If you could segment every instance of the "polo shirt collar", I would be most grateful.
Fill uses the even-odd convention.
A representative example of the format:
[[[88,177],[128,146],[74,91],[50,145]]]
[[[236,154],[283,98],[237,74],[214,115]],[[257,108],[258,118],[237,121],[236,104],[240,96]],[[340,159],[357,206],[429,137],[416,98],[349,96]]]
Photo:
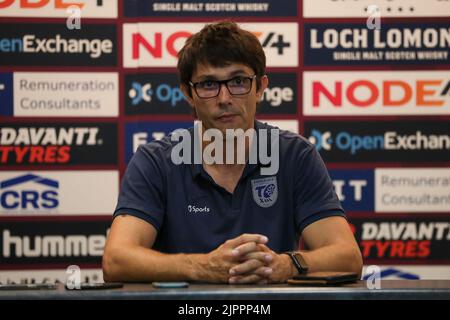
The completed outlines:
[[[193,142],[194,142],[194,135],[199,133],[196,130],[197,126],[193,126],[190,131],[191,135],[192,147],[192,159],[190,166],[192,174],[194,179],[201,175],[204,177],[209,179],[209,176],[204,169],[202,164],[196,164],[194,161],[194,153],[201,154],[201,149],[200,145],[196,146]],[[256,169],[260,167],[268,167],[269,165],[261,163],[260,159],[259,152],[257,152],[257,159],[256,163],[252,164],[248,163],[248,160],[244,170],[241,179],[243,179],[251,173]],[[256,132],[256,140],[259,144],[259,139],[260,129],[270,129],[266,124],[259,121],[255,120],[254,124],[254,128]],[[267,149],[265,150],[270,150],[270,143],[271,139],[269,130],[269,135],[267,139]]]

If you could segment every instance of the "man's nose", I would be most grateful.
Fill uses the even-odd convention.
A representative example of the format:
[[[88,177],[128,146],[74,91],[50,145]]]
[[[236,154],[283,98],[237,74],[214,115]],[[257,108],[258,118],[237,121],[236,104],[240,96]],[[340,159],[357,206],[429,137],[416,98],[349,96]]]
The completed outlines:
[[[219,89],[219,93],[217,97],[218,101],[218,102],[225,103],[231,100],[232,96],[229,91],[225,83],[221,83]]]

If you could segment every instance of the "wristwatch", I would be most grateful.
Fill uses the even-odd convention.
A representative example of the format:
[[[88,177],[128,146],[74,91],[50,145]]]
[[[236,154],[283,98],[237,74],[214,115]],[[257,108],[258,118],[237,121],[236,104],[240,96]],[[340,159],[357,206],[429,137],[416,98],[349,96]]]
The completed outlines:
[[[309,268],[302,255],[300,252],[284,252],[284,254],[287,254],[291,259],[299,274],[304,274],[308,272],[308,268]]]

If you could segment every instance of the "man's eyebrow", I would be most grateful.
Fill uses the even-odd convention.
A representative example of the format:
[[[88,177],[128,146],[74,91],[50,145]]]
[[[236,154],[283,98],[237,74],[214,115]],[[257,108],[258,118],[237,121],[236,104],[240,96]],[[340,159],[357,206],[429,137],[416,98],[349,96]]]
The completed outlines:
[[[241,75],[246,76],[248,75],[246,71],[244,70],[238,69],[240,70],[235,70],[228,74],[226,78],[223,80],[228,79],[230,79],[236,76],[240,76]],[[203,75],[198,78],[197,82],[208,80],[219,80],[217,76],[212,74],[205,74],[207,75]],[[222,80],[221,78],[220,80]]]

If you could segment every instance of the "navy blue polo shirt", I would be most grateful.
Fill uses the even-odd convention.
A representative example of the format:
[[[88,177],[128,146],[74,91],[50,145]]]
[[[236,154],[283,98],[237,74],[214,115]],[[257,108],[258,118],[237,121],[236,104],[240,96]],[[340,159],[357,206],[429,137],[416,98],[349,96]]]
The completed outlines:
[[[174,164],[171,160],[171,151],[178,141],[171,141],[170,136],[140,146],[132,158],[124,175],[114,217],[124,214],[135,216],[153,225],[158,232],[153,248],[166,253],[205,253],[215,249],[227,240],[234,238],[244,233],[257,233],[269,237],[268,246],[277,253],[296,249],[302,230],[311,223],[323,218],[333,216],[346,216],[334,191],[332,183],[325,166],[315,147],[302,136],[286,131],[280,130],[279,139],[279,171],[271,176],[261,175],[261,161],[254,164],[247,163],[243,173],[233,193],[217,185],[201,164]],[[276,128],[256,120],[254,129],[271,129]],[[188,130],[193,135],[194,127]]]

